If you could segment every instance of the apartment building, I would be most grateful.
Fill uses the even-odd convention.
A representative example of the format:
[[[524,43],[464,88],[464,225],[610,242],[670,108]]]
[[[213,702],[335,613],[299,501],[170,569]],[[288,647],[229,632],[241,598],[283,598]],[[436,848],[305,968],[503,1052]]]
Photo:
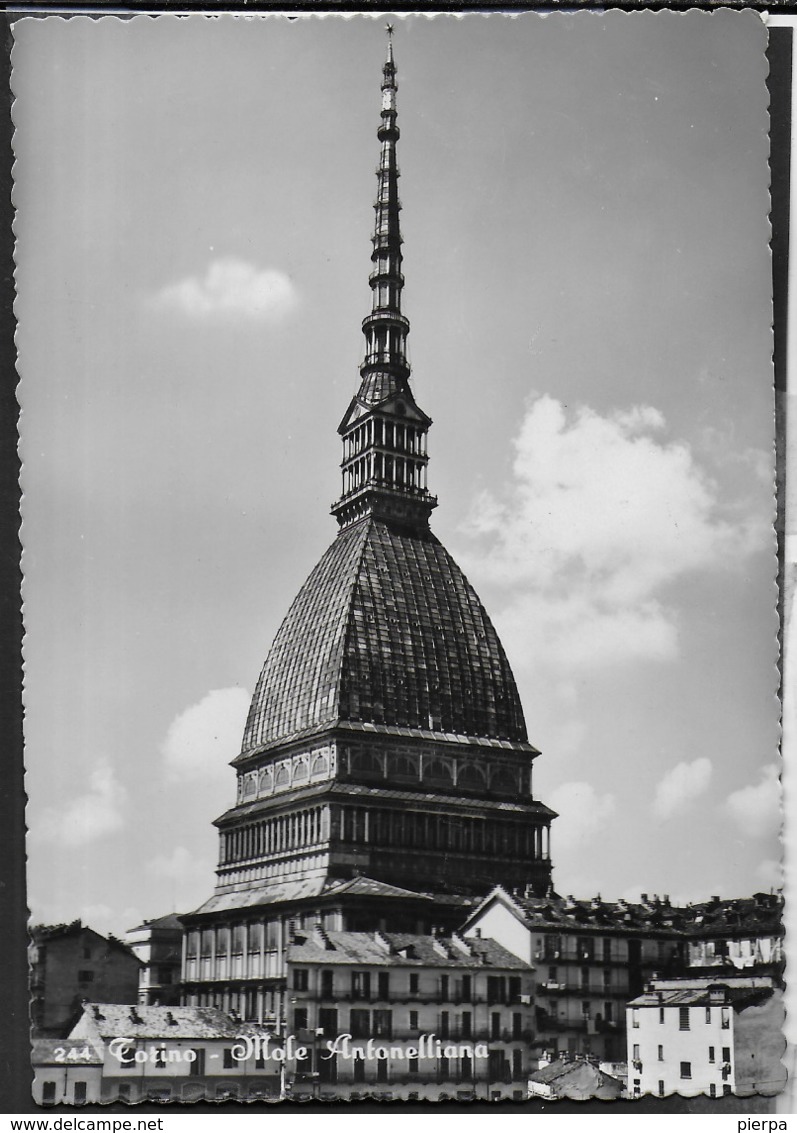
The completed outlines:
[[[522,1100],[526,1097],[532,1022],[532,979],[530,966],[492,940],[384,932],[358,933],[325,931],[319,924],[307,936],[297,935],[288,949],[288,1034],[305,1047],[305,1056],[289,1066],[293,1095],[331,1100],[338,1097],[352,1100],[373,1095],[384,1100],[509,1099]]]
[[[652,981],[644,994],[632,1000],[628,1007],[627,1024],[628,1065],[628,1089],[632,1098],[651,1093],[662,1097],[672,1093],[717,1097],[729,1095],[777,1094],[785,1084],[786,1072],[781,1060],[786,1045],[782,1037],[783,1006],[781,993],[767,977],[732,977],[719,982],[703,977]]]

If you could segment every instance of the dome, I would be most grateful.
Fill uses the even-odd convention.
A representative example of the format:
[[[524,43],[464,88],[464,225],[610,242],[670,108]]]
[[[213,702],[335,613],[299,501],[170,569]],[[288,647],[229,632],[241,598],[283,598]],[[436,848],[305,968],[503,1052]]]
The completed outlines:
[[[413,530],[370,516],[358,523],[342,529],[300,590],[276,636],[257,683],[244,734],[242,755],[343,722],[350,722],[525,743],[527,736],[521,704],[511,669],[496,632],[474,589],[438,539],[428,530]]]

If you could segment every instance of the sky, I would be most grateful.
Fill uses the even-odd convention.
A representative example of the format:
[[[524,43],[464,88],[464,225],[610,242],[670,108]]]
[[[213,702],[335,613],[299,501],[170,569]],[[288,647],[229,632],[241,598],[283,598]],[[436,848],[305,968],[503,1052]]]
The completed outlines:
[[[755,12],[397,16],[402,223],[414,396],[431,417],[429,485],[440,499],[432,527],[471,579],[501,635],[517,679],[536,760],[533,793],[560,813],[551,835],[555,885],[561,894],[637,898],[644,891],[686,901],[767,891],[780,883],[777,699],[765,30]],[[272,637],[296,592],[337,531],[328,509],[339,493],[339,421],[359,381],[375,188],[384,17],[189,16],[18,20],[13,58],[18,344],[21,371],[29,900],[34,921],[83,920],[118,934],[144,919],[196,907],[211,894],[218,849],[212,820],[234,803],[234,771],[249,700]]]

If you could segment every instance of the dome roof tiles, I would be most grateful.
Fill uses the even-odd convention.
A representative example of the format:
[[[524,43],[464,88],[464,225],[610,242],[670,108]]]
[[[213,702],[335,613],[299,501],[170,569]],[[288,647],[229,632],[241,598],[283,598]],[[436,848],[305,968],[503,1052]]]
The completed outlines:
[[[242,753],[247,753],[299,733],[341,721],[525,743],[527,739],[523,714],[513,675],[497,634],[473,588],[440,542],[428,531],[403,530],[372,517],[341,531],[302,587],[277,634],[257,684],[245,730]]]

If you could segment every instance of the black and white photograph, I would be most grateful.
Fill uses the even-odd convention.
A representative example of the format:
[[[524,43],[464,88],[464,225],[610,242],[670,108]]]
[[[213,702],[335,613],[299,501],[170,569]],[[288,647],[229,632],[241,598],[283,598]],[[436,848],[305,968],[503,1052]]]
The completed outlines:
[[[783,894],[767,25],[756,11],[301,15],[233,14],[19,18],[13,32],[14,197],[23,543],[25,765],[32,1097],[39,1109],[163,1104],[165,1114],[191,1103],[280,1107],[290,1103],[562,1103],[595,1100],[770,1112],[785,1087]]]

